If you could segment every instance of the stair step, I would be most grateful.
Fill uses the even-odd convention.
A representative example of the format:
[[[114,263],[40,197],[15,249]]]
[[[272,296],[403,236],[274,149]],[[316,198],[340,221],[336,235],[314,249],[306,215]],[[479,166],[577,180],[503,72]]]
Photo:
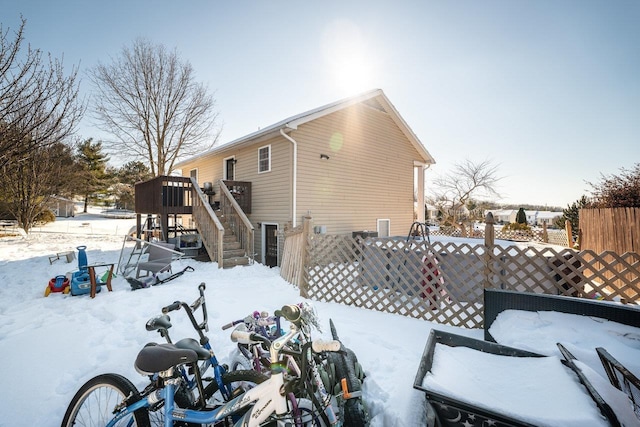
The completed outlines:
[[[237,241],[233,241],[231,242],[224,242],[224,250],[234,250],[241,249],[241,243]]]
[[[242,266],[249,265],[249,259],[246,257],[235,257],[231,258],[225,258],[223,261],[223,268],[231,268],[237,266]]]
[[[226,233],[226,231],[223,239],[223,243],[224,241],[225,245],[228,243],[237,242],[237,238],[236,238],[235,234],[231,233]]]
[[[225,260],[229,258],[244,257],[245,253],[244,249],[235,249],[229,250],[225,247],[223,251],[223,257]]]

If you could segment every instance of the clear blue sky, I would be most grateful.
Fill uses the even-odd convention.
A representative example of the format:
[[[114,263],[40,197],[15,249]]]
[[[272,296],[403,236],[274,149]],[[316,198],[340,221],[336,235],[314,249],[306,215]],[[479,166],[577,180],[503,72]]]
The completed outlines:
[[[427,172],[427,185],[436,175],[445,174],[460,160],[490,160],[499,166],[501,202],[539,204],[566,207],[591,189],[584,181],[598,182],[601,174],[616,174],[640,161],[640,0],[364,1],[319,1],[107,0],[0,0],[0,21],[4,27],[18,28],[20,13],[27,19],[26,40],[34,47],[64,58],[66,66],[79,65],[84,78],[81,88],[87,95],[91,89],[85,70],[116,55],[139,36],[175,49],[195,67],[198,80],[207,84],[217,98],[217,108],[224,125],[221,142],[227,142],[301,112],[374,88],[381,87],[438,163]],[[82,138],[108,139],[86,121],[79,130]]]

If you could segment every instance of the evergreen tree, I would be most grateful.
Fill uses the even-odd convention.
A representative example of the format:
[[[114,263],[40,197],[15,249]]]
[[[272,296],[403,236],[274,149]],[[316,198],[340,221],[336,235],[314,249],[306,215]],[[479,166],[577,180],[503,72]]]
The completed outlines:
[[[108,173],[106,168],[109,158],[102,150],[102,142],[93,143],[91,137],[79,145],[77,151],[77,160],[81,167],[81,171],[82,181],[79,185],[79,194],[82,194],[84,198],[84,206],[83,213],[87,212],[88,202],[96,200],[98,194],[106,192],[112,182],[112,176]]]
[[[521,224],[527,224],[526,214],[524,208],[520,207],[516,215],[516,223]]]
[[[113,186],[113,190],[116,200],[116,207],[122,209],[133,209],[135,201],[135,184],[153,178],[153,175],[147,166],[143,162],[137,161],[131,161],[122,166],[117,172],[116,176],[119,182]]]
[[[558,227],[564,229],[566,226],[566,221],[570,221],[572,228],[572,234],[575,239],[578,235],[579,225],[579,211],[580,209],[592,207],[591,203],[584,194],[581,198],[572,204],[567,206],[567,208],[563,210],[563,216],[556,221],[555,224]]]

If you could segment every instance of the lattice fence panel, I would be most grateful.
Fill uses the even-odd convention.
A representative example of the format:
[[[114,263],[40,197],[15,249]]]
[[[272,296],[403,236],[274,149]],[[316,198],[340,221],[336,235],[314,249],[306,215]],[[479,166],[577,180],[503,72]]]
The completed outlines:
[[[310,298],[341,303],[471,328],[478,327],[482,325],[482,281],[477,279],[472,269],[482,269],[482,263],[468,255],[474,250],[468,244],[459,248],[449,245],[448,252],[440,251],[438,246],[430,247],[427,242],[417,241],[406,242],[392,239],[354,239],[348,236],[313,235],[309,240],[309,251],[310,264],[306,272],[307,294]],[[456,282],[464,283],[464,286],[452,287]]]
[[[607,251],[598,254],[590,250],[580,251],[581,269],[587,291],[606,299],[617,299],[640,302],[640,263],[640,255],[635,252],[630,252],[620,255],[615,252]]]
[[[634,252],[621,255],[609,252],[598,255],[590,251],[577,252],[571,249],[501,246],[486,247],[480,244],[434,242],[375,238],[355,239],[347,235],[310,235],[307,240],[307,263],[304,274],[305,289],[309,298],[334,302],[470,328],[483,327],[483,291],[485,287],[530,292],[640,302],[640,256]]]
[[[532,242],[541,242],[568,247],[570,246],[568,240],[566,231],[557,229],[547,230],[546,237],[543,230],[535,229],[528,231],[518,231],[504,230],[496,227],[494,230],[495,239],[523,242],[531,241]],[[457,228],[449,226],[450,227],[442,227],[436,230],[430,230],[430,234],[434,236],[461,237],[479,239],[484,239],[485,235],[484,229],[479,229],[469,230],[466,234]],[[479,244],[483,243],[481,240]]]

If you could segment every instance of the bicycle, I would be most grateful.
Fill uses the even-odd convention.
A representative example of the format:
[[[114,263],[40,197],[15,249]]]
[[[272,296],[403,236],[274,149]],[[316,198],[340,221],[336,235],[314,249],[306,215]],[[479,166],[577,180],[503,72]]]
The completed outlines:
[[[265,381],[224,403],[219,406],[192,409],[176,407],[175,394],[181,380],[175,373],[180,366],[191,364],[198,360],[198,355],[193,349],[181,349],[170,343],[146,345],[136,357],[135,367],[140,372],[157,377],[156,387],[139,392],[128,379],[117,374],[100,375],[86,382],[74,396],[65,414],[62,426],[92,425],[109,426],[123,425],[144,427],[149,426],[149,411],[162,410],[165,427],[173,426],[174,422],[202,424],[227,425],[253,427],[267,425],[282,427],[293,425],[300,426],[326,426],[316,407],[305,398],[288,399],[286,391],[294,389],[298,378],[287,378],[280,359],[280,353],[286,351],[286,346],[295,341],[300,334],[304,323],[299,306],[287,305],[275,313],[290,322],[289,331],[270,343],[271,376]],[[309,356],[318,353],[339,351],[340,343],[336,341],[325,342],[318,340],[303,344],[300,354],[302,372],[306,372]],[[259,341],[263,338],[255,333],[237,331],[236,337],[248,341]],[[335,424],[335,420],[329,420],[330,424]],[[232,419],[235,414],[239,419]]]
[[[177,402],[183,407],[193,408],[198,407],[203,408],[216,392],[221,393],[217,400],[222,402],[227,401],[231,398],[233,391],[230,384],[225,384],[224,378],[229,368],[225,365],[220,365],[211,347],[209,338],[202,331],[208,331],[208,316],[204,292],[207,286],[202,282],[198,288],[200,296],[190,305],[182,301],[176,301],[162,309],[163,314],[150,319],[146,324],[146,329],[150,331],[157,331],[168,343],[173,344],[168,331],[171,325],[168,313],[183,308],[192,326],[198,334],[199,341],[192,338],[185,338],[175,343],[175,347],[194,350],[199,356],[199,365],[195,364],[188,367],[189,376],[182,366],[179,371],[185,381],[179,390]],[[233,382],[259,383],[267,378],[263,375],[256,375],[248,370],[244,372],[236,372],[233,376]],[[198,322],[195,317],[194,312],[200,308],[202,312],[202,321]],[[213,378],[204,376],[210,367],[213,371]],[[193,394],[194,389],[199,393],[197,399]]]
[[[317,394],[321,402],[327,399],[331,400],[334,411],[343,422],[345,426],[352,427],[368,426],[370,419],[362,397],[362,383],[365,377],[364,372],[354,352],[342,344],[340,352],[327,353],[326,356],[312,361],[308,375],[314,382],[306,390],[312,402]],[[279,316],[269,316],[268,312],[263,312],[254,311],[251,315],[224,325],[223,330],[236,326],[231,338],[237,345],[237,351],[232,358],[231,369],[253,369],[264,374],[270,365],[269,354],[265,349],[264,344],[276,339],[281,333]],[[254,332],[264,337],[259,343],[250,343],[239,340],[234,334],[245,331]],[[299,376],[301,373],[295,357],[287,359],[287,368]],[[307,311],[307,317],[314,320],[313,324],[319,329],[317,318],[313,309],[301,303],[302,312]],[[301,343],[311,341],[310,332],[307,328],[301,335]],[[330,318],[330,328],[334,340],[340,342],[333,322]]]

